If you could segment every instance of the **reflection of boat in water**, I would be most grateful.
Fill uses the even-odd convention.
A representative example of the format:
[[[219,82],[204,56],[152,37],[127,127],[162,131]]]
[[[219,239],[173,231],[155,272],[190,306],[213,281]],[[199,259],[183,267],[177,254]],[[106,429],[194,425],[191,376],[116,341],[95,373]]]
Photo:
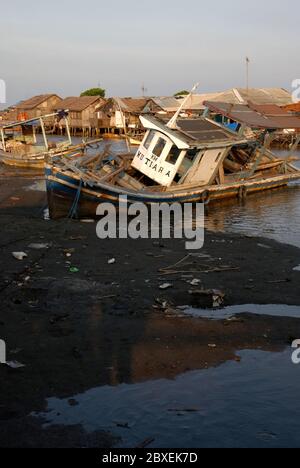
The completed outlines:
[[[74,151],[84,151],[87,145],[96,142],[83,143],[79,145],[73,145],[70,133],[67,119],[68,115],[66,112],[61,112],[43,116],[37,118],[13,123],[0,127],[1,138],[0,139],[0,161],[6,165],[22,168],[39,170],[45,168],[45,158],[49,155],[63,156]],[[67,141],[59,142],[50,142],[46,134],[45,125],[54,118],[57,124],[61,119],[65,119],[66,130],[68,137]],[[38,142],[37,132],[40,128],[43,139],[43,143]]]
[[[286,128],[296,128],[296,133],[300,132],[300,119],[274,106],[262,110],[249,105],[228,106],[221,103],[207,103],[207,111],[202,119],[179,119],[180,111],[167,123],[151,116],[142,116],[141,121],[147,132],[133,160],[120,156],[116,157],[102,158],[92,167],[83,163],[55,157],[47,162],[46,172],[49,206],[51,217],[63,216],[69,213],[71,208],[80,217],[95,216],[97,207],[102,202],[119,203],[120,196],[127,196],[128,202],[161,203],[209,202],[215,200],[233,197],[244,198],[248,194],[283,186],[296,179],[300,179],[300,171],[291,164],[292,159],[280,159],[270,151],[270,146],[275,130]],[[219,123],[215,117],[222,115],[227,122]],[[294,144],[298,145],[300,136]]]

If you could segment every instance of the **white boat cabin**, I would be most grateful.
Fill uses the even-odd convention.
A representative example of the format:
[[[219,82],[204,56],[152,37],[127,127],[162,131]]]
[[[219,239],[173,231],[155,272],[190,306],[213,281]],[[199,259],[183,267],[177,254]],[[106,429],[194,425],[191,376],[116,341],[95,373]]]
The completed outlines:
[[[161,186],[168,187],[175,183],[177,184],[205,186],[212,183],[218,174],[219,170],[233,145],[245,143],[237,132],[223,127],[208,119],[177,119],[176,128],[169,128],[168,125],[154,117],[148,116],[142,116],[141,121],[147,132],[132,162],[132,167]]]

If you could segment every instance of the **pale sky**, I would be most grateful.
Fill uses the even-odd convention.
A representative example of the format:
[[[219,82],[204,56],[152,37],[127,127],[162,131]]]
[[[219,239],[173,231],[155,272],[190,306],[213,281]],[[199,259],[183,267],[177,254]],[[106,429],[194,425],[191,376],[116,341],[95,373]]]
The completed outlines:
[[[201,83],[198,92],[219,91],[234,87],[246,87],[245,57],[249,56],[251,60],[250,87],[284,87],[290,90],[292,80],[300,77],[300,34],[299,30],[300,0],[273,1],[253,0],[249,2],[238,0],[203,1],[197,0],[115,0],[111,2],[98,0],[54,0],[47,2],[36,0],[0,0],[1,7],[0,24],[0,79],[5,79],[7,86],[7,102],[11,104],[37,94],[55,92],[63,97],[78,94],[87,88],[101,84],[107,91],[107,95],[137,96],[142,94],[141,88],[144,82],[149,95],[171,95],[181,89],[190,89],[196,81]]]

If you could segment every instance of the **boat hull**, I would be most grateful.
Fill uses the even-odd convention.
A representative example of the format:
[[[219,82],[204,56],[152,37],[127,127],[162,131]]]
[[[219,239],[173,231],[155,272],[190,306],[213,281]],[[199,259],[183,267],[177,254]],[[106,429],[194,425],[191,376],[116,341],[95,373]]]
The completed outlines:
[[[239,183],[216,186],[206,187],[191,190],[172,192],[136,192],[129,190],[122,189],[114,185],[97,183],[93,185],[88,185],[81,182],[80,177],[67,171],[65,172],[57,168],[46,165],[46,176],[49,210],[51,218],[54,219],[65,217],[90,218],[96,218],[97,207],[102,203],[112,203],[119,206],[120,196],[126,196],[129,204],[139,202],[147,204],[158,203],[193,203],[200,202],[207,203],[232,198],[244,198],[249,195],[255,193],[287,186],[290,181],[300,179],[300,173],[263,179],[239,182]]]
[[[19,168],[28,169],[38,170],[42,171],[45,167],[45,160],[44,156],[40,158],[34,158],[36,159],[28,158],[18,158],[3,156],[0,155],[0,162],[8,166]]]

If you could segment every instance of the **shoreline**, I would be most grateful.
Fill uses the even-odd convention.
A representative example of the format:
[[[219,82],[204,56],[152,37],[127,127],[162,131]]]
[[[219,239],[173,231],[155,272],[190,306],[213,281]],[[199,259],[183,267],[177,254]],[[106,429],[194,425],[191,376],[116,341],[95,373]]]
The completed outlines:
[[[96,225],[67,220],[55,221],[43,221],[40,214],[45,202],[45,194],[41,192],[24,192],[24,185],[31,184],[28,180],[12,185],[9,180],[0,187],[0,248],[3,267],[0,272],[0,338],[6,340],[8,361],[19,361],[27,367],[15,370],[0,365],[1,386],[0,391],[0,447],[54,446],[84,446],[111,447],[117,442],[113,435],[100,433],[89,435],[80,427],[58,427],[41,431],[42,423],[30,417],[31,413],[45,410],[46,399],[51,397],[71,398],[90,389],[106,385],[114,386],[160,379],[172,379],[189,371],[214,367],[236,358],[236,352],[245,349],[262,350],[274,352],[284,350],[300,335],[300,319],[243,314],[235,320],[212,321],[207,319],[177,316],[174,310],[196,299],[198,307],[207,307],[207,297],[190,293],[200,289],[221,291],[225,294],[224,306],[251,304],[273,304],[300,305],[299,272],[293,270],[300,262],[300,249],[268,239],[221,233],[206,232],[205,245],[184,269],[176,274],[165,274],[167,268],[177,263],[187,255],[184,240],[164,240],[160,242],[149,240],[99,240],[96,236]],[[13,258],[12,252],[26,252],[28,257],[21,262]],[[48,248],[35,249],[30,244],[48,244]],[[159,289],[165,282],[172,285],[168,290]],[[190,285],[193,278],[200,281],[197,286]],[[107,264],[112,257],[116,260],[115,264]]]

